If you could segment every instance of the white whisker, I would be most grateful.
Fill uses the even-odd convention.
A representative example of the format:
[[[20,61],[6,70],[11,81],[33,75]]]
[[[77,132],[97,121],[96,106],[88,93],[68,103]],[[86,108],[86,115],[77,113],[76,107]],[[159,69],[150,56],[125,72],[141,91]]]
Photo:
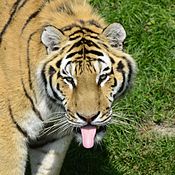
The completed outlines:
[[[62,127],[54,129],[54,130],[49,133],[49,135],[55,133],[56,132],[60,133],[59,134],[59,135],[65,132],[70,126],[67,124],[63,125]],[[60,132],[57,131],[62,131]]]
[[[55,124],[50,126],[46,128],[41,132],[45,134],[47,133],[53,129],[55,128],[59,128],[60,125],[61,127],[68,122],[65,121],[57,124]]]

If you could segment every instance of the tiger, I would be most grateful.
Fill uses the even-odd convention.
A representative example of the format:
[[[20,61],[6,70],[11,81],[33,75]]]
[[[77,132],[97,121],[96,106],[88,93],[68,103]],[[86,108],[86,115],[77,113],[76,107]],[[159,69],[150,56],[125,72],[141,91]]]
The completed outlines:
[[[24,175],[26,172],[27,161],[30,160],[31,172],[32,175],[54,175],[59,174],[67,151],[73,138],[86,149],[92,148],[101,141],[105,134],[107,124],[111,123],[112,115],[112,106],[113,102],[121,97],[131,86],[135,76],[137,67],[135,62],[131,55],[124,52],[123,45],[126,35],[125,28],[119,23],[108,24],[86,0],[17,0],[15,1],[9,0],[7,1],[0,1],[0,175]]]

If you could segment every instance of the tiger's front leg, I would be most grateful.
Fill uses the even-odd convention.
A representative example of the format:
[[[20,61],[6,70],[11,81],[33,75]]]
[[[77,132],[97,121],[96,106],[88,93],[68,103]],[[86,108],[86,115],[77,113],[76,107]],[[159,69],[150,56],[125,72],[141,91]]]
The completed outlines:
[[[26,166],[27,154],[27,144],[26,146],[27,139],[23,133],[18,129],[9,116],[0,116],[0,175],[24,175]]]
[[[72,139],[72,136],[66,136],[62,138],[52,142],[46,144],[46,145],[36,148],[30,148],[29,152],[32,175],[58,175],[60,172],[66,153]]]

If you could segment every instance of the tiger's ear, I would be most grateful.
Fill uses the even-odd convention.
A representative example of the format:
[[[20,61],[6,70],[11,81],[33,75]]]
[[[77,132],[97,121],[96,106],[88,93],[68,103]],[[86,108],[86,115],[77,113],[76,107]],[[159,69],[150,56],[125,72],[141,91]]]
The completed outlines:
[[[104,29],[103,33],[109,40],[109,44],[110,42],[111,46],[121,50],[123,49],[123,43],[126,37],[126,33],[125,30],[121,24],[117,23],[112,23],[114,24],[111,24]]]
[[[47,49],[48,54],[52,53],[51,52],[59,49],[61,40],[63,36],[64,36],[62,32],[56,28],[52,26],[48,26],[46,27],[45,27],[41,35],[41,40],[43,44],[44,44]]]

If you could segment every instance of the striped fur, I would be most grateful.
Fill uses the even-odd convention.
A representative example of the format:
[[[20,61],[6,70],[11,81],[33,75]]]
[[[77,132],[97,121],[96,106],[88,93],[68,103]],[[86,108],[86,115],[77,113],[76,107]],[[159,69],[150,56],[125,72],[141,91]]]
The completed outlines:
[[[30,154],[32,166],[32,174],[39,175],[43,174],[52,175],[59,172],[67,149],[72,138],[73,131],[80,127],[90,124],[100,127],[105,125],[111,120],[111,108],[112,102],[124,93],[128,88],[132,82],[135,71],[135,63],[131,56],[122,51],[122,44],[125,38],[125,32],[121,25],[116,23],[108,26],[101,17],[98,16],[87,2],[82,0],[9,0],[0,2],[0,174],[7,175],[24,175],[28,153]],[[81,141],[80,135],[76,133],[77,140]],[[100,133],[96,140],[98,142],[101,138]],[[34,155],[38,155],[36,159]]]

